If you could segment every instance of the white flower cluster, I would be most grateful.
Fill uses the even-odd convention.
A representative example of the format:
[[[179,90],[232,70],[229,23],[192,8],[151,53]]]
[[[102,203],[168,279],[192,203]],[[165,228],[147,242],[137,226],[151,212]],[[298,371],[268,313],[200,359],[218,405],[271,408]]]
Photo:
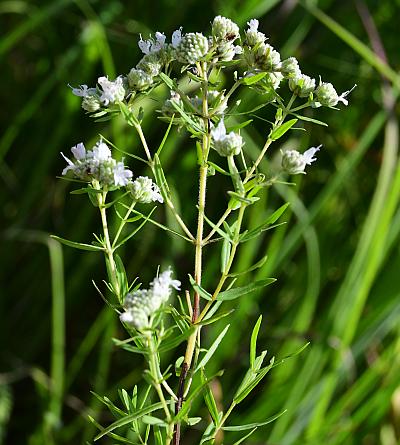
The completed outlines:
[[[230,61],[238,54],[242,54],[242,47],[235,44],[235,41],[240,38],[239,26],[230,19],[220,16],[214,18],[212,25],[212,36],[210,39],[210,46],[215,48],[215,53],[218,61]]]
[[[221,119],[216,127],[211,130],[211,134],[213,147],[218,153],[221,156],[225,157],[239,154],[243,145],[243,139],[239,134],[232,131],[228,134],[227,134],[223,118]]]
[[[82,104],[82,108],[90,112],[98,111],[102,105],[107,106],[114,103],[123,101],[126,95],[126,92],[124,84],[124,78],[121,76],[117,77],[114,81],[110,81],[106,75],[98,78],[97,82],[99,86],[95,88],[90,88],[86,85],[82,85],[78,88],[72,88],[72,93],[77,96],[83,98]]]
[[[305,174],[305,170],[306,166],[317,160],[314,156],[320,149],[321,145],[317,147],[312,147],[307,150],[302,154],[296,150],[287,150],[282,153],[282,167],[285,172],[289,174]]]
[[[134,200],[140,203],[148,203],[157,201],[163,204],[163,198],[161,194],[158,186],[148,177],[143,176],[139,176],[134,182],[129,183],[127,187],[131,194]]]
[[[70,149],[75,158],[74,162],[61,153],[68,164],[63,170],[62,175],[66,175],[68,171],[72,171],[75,177],[84,181],[90,182],[94,180],[98,181],[101,186],[113,186],[118,187],[127,185],[133,175],[131,171],[125,167],[123,162],[119,162],[112,158],[111,152],[108,146],[100,139],[91,150],[86,150],[84,144],[80,143]]]
[[[154,278],[150,285],[149,289],[137,290],[126,295],[123,306],[125,310],[120,316],[120,320],[123,322],[133,326],[137,329],[143,329],[150,326],[150,321],[149,319],[163,304],[167,302],[171,294],[173,288],[180,291],[181,281],[172,279],[172,272],[171,268],[169,268],[158,276]]]

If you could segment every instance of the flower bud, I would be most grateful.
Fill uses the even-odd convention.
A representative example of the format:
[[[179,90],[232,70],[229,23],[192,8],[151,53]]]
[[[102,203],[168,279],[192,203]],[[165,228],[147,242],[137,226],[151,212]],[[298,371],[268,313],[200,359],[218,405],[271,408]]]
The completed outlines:
[[[199,33],[189,33],[182,36],[180,43],[176,47],[175,51],[176,59],[180,62],[186,64],[194,64],[207,54],[208,50],[208,40],[203,34]]]
[[[140,69],[132,68],[129,73],[127,77],[129,87],[133,89],[133,90],[142,91],[148,89],[153,83],[153,77],[148,74],[147,73]]]
[[[219,155],[225,157],[239,154],[243,145],[243,141],[242,137],[238,134],[232,131],[227,135],[223,119],[221,119],[217,127],[211,130],[211,135],[213,144],[213,148],[217,151]]]
[[[151,53],[144,55],[136,66],[137,69],[143,71],[150,76],[154,77],[158,75],[162,69],[163,63],[160,56],[160,52],[155,53]]]
[[[250,67],[269,72],[278,70],[280,66],[280,54],[272,46],[268,44],[263,43],[251,50],[247,50],[245,53],[245,58]]]
[[[212,25],[212,34],[215,40],[219,41],[222,40],[229,42],[233,42],[235,40],[239,37],[239,29],[238,25],[231,20],[227,18],[223,17],[219,15],[214,18]]]
[[[248,46],[253,47],[264,43],[266,39],[266,37],[264,33],[258,31],[259,22],[257,19],[253,19],[248,22],[247,23],[249,27],[245,32],[245,44]]]
[[[81,105],[84,110],[90,112],[94,112],[101,108],[101,103],[98,95],[96,94],[90,94],[84,97],[83,98],[82,103]]]
[[[356,86],[356,85],[351,89],[343,93],[339,96],[331,83],[321,83],[317,88],[315,92],[317,101],[316,102],[317,106],[320,105],[330,107],[334,107],[340,102],[347,106],[349,101],[346,98],[353,90]]]
[[[134,200],[140,203],[148,203],[156,201],[162,203],[163,199],[158,186],[148,177],[140,176],[133,182],[128,184],[128,189],[131,193]]]
[[[289,79],[294,78],[301,76],[301,73],[297,59],[293,57],[283,60],[281,64],[281,72],[284,77]]]
[[[301,75],[292,79],[289,79],[289,87],[292,92],[300,97],[309,97],[311,93],[313,93],[315,89],[315,80],[304,74]]]
[[[319,150],[321,146],[317,147],[312,147],[302,154],[296,150],[287,150],[282,153],[282,167],[285,172],[289,174],[305,174],[305,169],[306,165],[311,165],[312,162],[316,161],[315,154]]]

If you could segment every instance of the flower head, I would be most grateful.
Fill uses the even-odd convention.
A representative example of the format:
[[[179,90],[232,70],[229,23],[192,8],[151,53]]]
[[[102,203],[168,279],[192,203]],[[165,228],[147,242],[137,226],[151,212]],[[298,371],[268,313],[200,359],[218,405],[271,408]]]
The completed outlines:
[[[265,34],[259,31],[258,32],[259,21],[256,19],[252,19],[247,23],[249,27],[245,32],[246,39],[245,40],[246,45],[252,47],[256,46],[265,42],[266,38]]]
[[[103,76],[98,78],[98,83],[102,90],[100,96],[100,100],[106,107],[110,103],[118,102],[123,100],[125,96],[126,92],[123,83],[123,79],[121,76],[117,77],[114,81],[110,81],[107,76]]]
[[[163,204],[163,198],[158,187],[149,177],[141,176],[127,186],[131,193],[134,200],[141,203],[148,203],[157,201]]]
[[[314,156],[320,149],[321,145],[317,147],[312,147],[306,151],[302,154],[296,150],[287,150],[282,153],[282,166],[283,170],[290,174],[305,174],[305,169],[307,165],[310,165],[317,160]]]
[[[243,145],[243,141],[242,137],[238,134],[232,131],[228,134],[227,134],[225,126],[223,119],[221,119],[216,127],[211,130],[211,135],[214,149],[222,156],[226,157],[239,154]]]
[[[345,92],[340,95],[338,95],[335,89],[331,83],[326,83],[322,82],[317,88],[315,92],[316,96],[316,105],[321,106],[334,107],[340,102],[347,106],[349,101],[345,98],[355,89],[356,85],[351,89]]]
[[[315,89],[315,79],[312,78],[304,74],[300,74],[299,76],[289,79],[289,87],[292,92],[300,97],[309,97],[311,93],[313,93]]]
[[[171,268],[169,268],[153,279],[148,289],[137,290],[126,295],[123,306],[125,310],[120,316],[121,321],[133,326],[138,330],[150,327],[151,317],[163,304],[167,302],[172,292],[172,289],[180,290],[181,281],[172,279],[172,272]]]
[[[209,46],[208,45],[208,40],[203,34],[199,33],[188,33],[183,36],[178,44],[174,46],[176,59],[180,62],[186,64],[194,64],[207,54]]]

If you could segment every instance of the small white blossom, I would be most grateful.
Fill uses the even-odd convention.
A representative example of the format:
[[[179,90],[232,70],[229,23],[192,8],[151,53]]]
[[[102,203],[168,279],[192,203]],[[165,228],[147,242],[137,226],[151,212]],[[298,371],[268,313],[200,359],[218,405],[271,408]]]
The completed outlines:
[[[148,54],[157,52],[163,48],[164,48],[166,39],[166,35],[157,31],[155,34],[155,40],[151,38],[147,40],[143,40],[141,36],[141,34],[138,44],[139,47],[144,54]]]
[[[180,29],[174,31],[172,35],[172,47],[175,48],[181,43],[182,37],[182,27],[178,28]]]
[[[256,19],[252,19],[246,24],[249,26],[248,30],[253,32],[258,31],[259,21]]]
[[[127,294],[124,301],[124,307],[125,311],[120,316],[120,320],[135,327],[137,329],[141,329],[149,327],[150,323],[149,319],[156,311],[160,309],[163,304],[167,302],[172,292],[172,288],[180,291],[181,282],[178,280],[172,279],[172,272],[171,268],[169,268],[158,276],[154,278],[150,284],[149,289],[141,289]]]
[[[242,137],[238,134],[232,131],[228,134],[227,134],[223,119],[221,119],[216,127],[211,130],[211,135],[214,149],[222,156],[226,156],[237,155],[239,154],[243,145],[243,141]]]
[[[318,159],[314,156],[320,149],[321,145],[317,147],[312,147],[306,151],[302,154],[296,150],[287,150],[282,153],[282,168],[289,174],[305,174],[305,169],[307,165],[310,165]]]
[[[76,160],[80,160],[85,159],[86,155],[86,149],[83,143],[78,143],[77,145],[71,148],[71,152],[72,152]]]
[[[110,159],[112,156],[111,151],[107,145],[101,140],[96,143],[92,150],[93,158],[95,161],[100,162]]]
[[[80,85],[79,88],[72,88],[72,93],[77,96],[80,97],[86,97],[90,95],[96,94],[96,88],[90,88],[86,85]]]
[[[140,176],[133,182],[128,185],[128,188],[131,193],[134,200],[141,203],[148,203],[157,201],[163,204],[163,198],[161,194],[158,186],[148,177]]]
[[[323,106],[332,107],[336,106],[341,101],[346,107],[348,104],[348,100],[345,98],[355,89],[356,85],[351,89],[343,93],[339,96],[331,83],[327,83],[323,82],[317,88],[315,92],[316,98],[317,99],[314,104],[314,107]]]
[[[102,89],[100,97],[100,101],[106,106],[110,103],[121,101],[124,99],[126,93],[123,84],[123,80],[121,76],[117,77],[114,81],[110,81],[107,76],[103,76],[98,78],[98,83]]]
[[[128,169],[126,169],[123,162],[117,162],[117,163],[114,168],[114,182],[115,186],[126,186],[129,182],[133,175],[132,171]]]

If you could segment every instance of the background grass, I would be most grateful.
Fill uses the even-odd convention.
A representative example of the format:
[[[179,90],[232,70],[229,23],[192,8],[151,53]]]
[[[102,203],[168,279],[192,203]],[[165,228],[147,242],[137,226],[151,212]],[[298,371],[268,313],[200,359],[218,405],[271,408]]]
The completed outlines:
[[[70,184],[56,179],[65,164],[58,153],[81,141],[91,142],[101,133],[132,154],[140,150],[137,137],[119,121],[98,125],[84,115],[67,85],[94,84],[98,75],[125,73],[139,60],[138,35],[161,30],[169,34],[183,24],[186,31],[206,30],[216,14],[228,15],[242,26],[252,17],[260,18],[261,27],[284,58],[295,54],[305,72],[332,82],[340,92],[358,84],[348,107],[339,112],[320,110],[313,115],[330,123],[328,128],[307,126],[308,134],[294,133],[282,143],[291,148],[325,144],[318,161],[306,177],[297,178],[297,187],[275,187],[263,195],[264,211],[254,206],[248,219],[254,227],[286,199],[291,202],[285,225],[245,245],[235,265],[241,271],[268,253],[268,261],[252,278],[278,277],[277,284],[235,305],[230,331],[215,356],[215,369],[225,368],[223,382],[214,382],[219,403],[227,405],[248,360],[248,338],[260,311],[265,315],[258,344],[280,359],[311,340],[310,348],[271,373],[263,385],[233,417],[231,423],[260,421],[287,408],[287,413],[274,423],[258,431],[245,442],[274,445],[311,444],[396,445],[400,438],[400,294],[398,241],[400,236],[400,174],[398,154],[398,103],[400,53],[398,42],[399,0],[322,1],[308,2],[265,0],[184,1],[160,0],[154,3],[135,1],[38,0],[0,2],[1,117],[2,127],[0,138],[1,263],[0,334],[0,444],[74,444],[91,442],[94,431],[87,419],[88,413],[105,424],[112,419],[89,392],[94,391],[116,400],[118,387],[130,388],[141,379],[142,359],[112,346],[111,337],[125,336],[114,314],[109,312],[91,284],[91,279],[101,282],[105,273],[100,255],[70,250],[49,239],[49,233],[85,242],[99,226],[96,210],[80,196],[69,195]],[[157,265],[174,264],[182,280],[191,269],[186,246],[149,226],[124,251],[128,273],[149,282]],[[172,185],[178,190],[186,221],[195,226],[194,202],[197,186],[193,181],[194,149],[183,135],[174,131],[167,143],[163,161]],[[153,109],[166,96],[162,88],[146,106],[145,131],[153,147],[157,146],[167,126],[154,118]],[[252,130],[244,133],[248,153],[255,157],[267,130],[263,121],[257,119]],[[206,286],[214,284],[219,265],[216,248],[207,255]],[[208,217],[217,218],[227,197],[210,195]],[[222,328],[219,324],[205,332],[205,342],[210,342]],[[187,433],[186,444],[196,443],[196,430]],[[163,221],[172,219],[160,207],[156,217]],[[250,104],[256,99],[251,93],[240,98]],[[223,443],[233,443],[236,436],[232,433]],[[274,159],[274,155],[264,165],[266,172]],[[210,186],[219,186],[211,177]]]

